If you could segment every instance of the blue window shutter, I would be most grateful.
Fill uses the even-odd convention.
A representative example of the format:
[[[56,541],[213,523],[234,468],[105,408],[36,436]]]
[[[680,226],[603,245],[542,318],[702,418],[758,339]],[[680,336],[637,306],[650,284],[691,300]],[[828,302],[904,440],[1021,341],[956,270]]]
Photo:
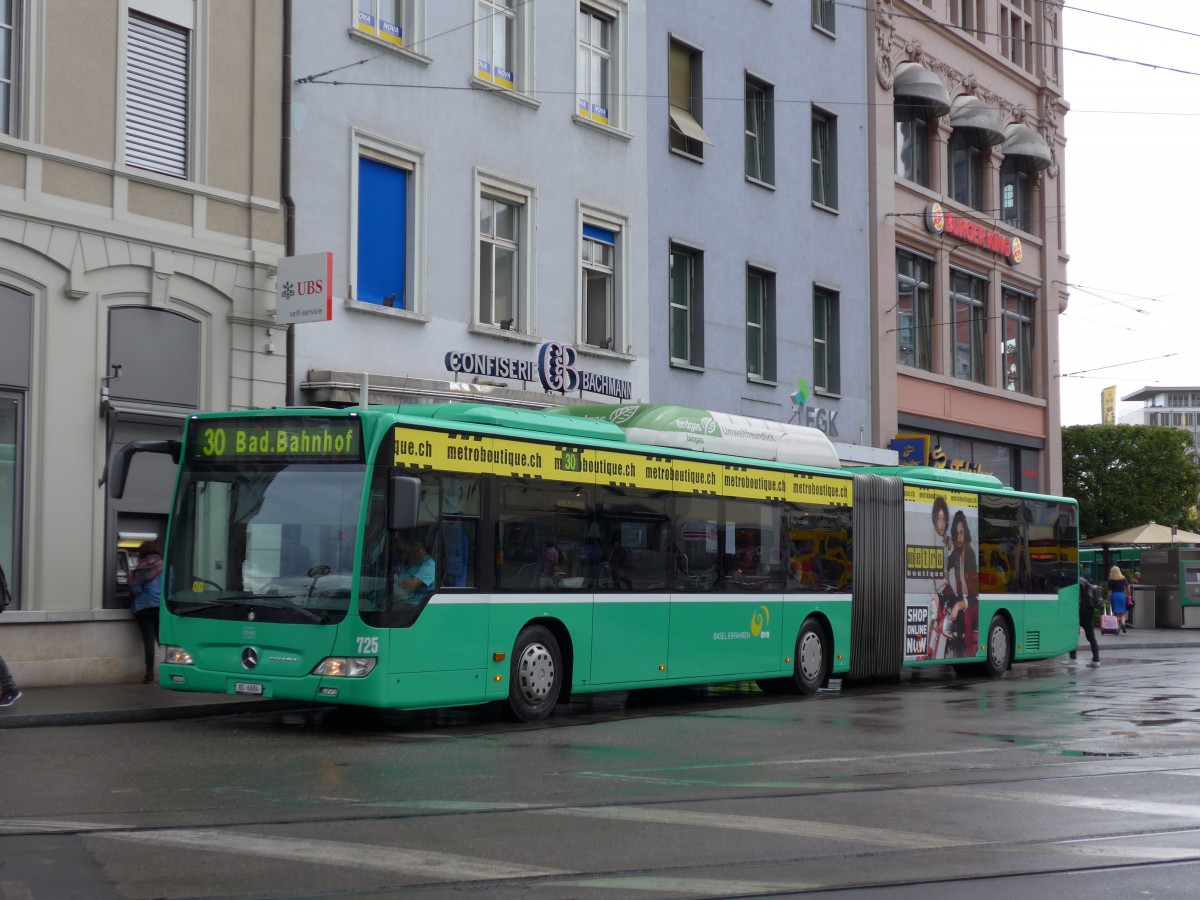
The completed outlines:
[[[357,300],[400,308],[409,308],[405,291],[406,280],[408,171],[360,156],[358,188]]]
[[[583,236],[595,240],[611,245],[615,245],[616,232],[588,224],[584,224],[583,229]]]

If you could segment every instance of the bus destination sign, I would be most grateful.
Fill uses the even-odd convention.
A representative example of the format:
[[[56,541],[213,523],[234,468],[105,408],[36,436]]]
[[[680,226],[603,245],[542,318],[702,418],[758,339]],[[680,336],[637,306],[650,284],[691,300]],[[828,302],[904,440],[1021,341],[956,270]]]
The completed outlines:
[[[189,462],[236,461],[243,462],[361,462],[363,458],[361,422],[358,418],[263,418],[246,418],[195,419],[190,423],[186,457]]]

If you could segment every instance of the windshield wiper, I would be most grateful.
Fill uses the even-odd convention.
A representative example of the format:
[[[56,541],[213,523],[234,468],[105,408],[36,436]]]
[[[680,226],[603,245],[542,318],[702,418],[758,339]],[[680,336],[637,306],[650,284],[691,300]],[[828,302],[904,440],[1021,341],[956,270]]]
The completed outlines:
[[[246,591],[224,593],[220,598],[200,600],[197,605],[181,612],[180,615],[190,615],[200,611],[225,606],[244,604],[250,607],[270,607],[290,609],[320,624],[325,624],[330,620],[326,614],[311,610],[292,601],[296,594],[264,594]],[[189,601],[175,601],[183,604]]]

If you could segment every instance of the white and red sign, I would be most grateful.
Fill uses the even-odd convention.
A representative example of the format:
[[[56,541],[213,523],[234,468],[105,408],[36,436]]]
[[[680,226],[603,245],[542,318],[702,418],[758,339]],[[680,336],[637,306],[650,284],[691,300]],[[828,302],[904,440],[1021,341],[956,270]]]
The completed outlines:
[[[928,204],[925,215],[926,230],[934,234],[948,234],[975,245],[1003,257],[1013,266],[1019,265],[1023,257],[1023,248],[1019,238],[1006,236],[974,221],[962,217],[946,209],[938,202]]]
[[[278,259],[277,268],[277,292],[276,321],[281,324],[293,324],[316,321],[328,321],[332,319],[333,254],[328,251]]]

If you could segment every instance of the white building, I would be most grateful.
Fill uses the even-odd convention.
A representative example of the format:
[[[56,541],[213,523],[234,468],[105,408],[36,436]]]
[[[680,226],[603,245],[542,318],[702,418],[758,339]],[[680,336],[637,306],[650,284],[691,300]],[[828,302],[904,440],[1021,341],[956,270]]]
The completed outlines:
[[[1200,386],[1182,386],[1174,387],[1148,386],[1120,398],[1123,403],[1141,402],[1143,406],[1131,409],[1127,406],[1117,420],[1120,425],[1149,425],[1171,427],[1187,431],[1191,436],[1196,452],[1200,455]]]

